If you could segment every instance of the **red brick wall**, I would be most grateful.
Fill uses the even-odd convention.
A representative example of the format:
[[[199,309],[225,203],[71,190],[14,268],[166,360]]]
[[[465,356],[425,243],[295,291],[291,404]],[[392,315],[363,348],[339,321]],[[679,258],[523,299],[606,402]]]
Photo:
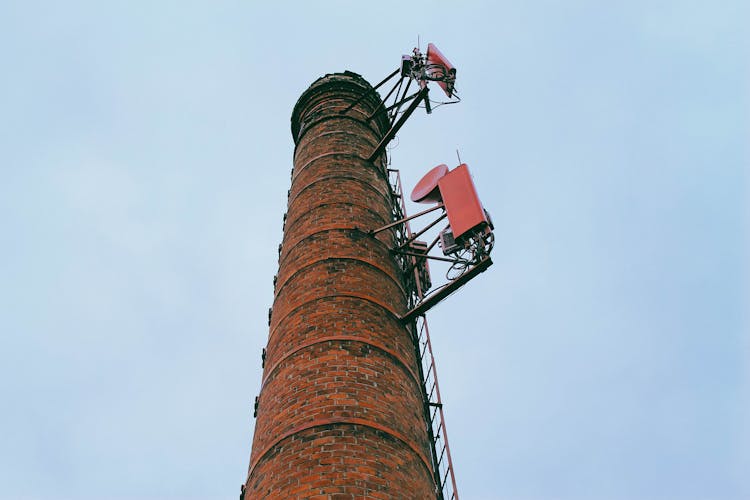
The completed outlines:
[[[364,233],[391,222],[392,201],[384,165],[365,162],[388,127],[382,117],[367,123],[365,119],[381,102],[374,92],[345,115],[338,113],[371,87],[359,75],[344,73],[319,78],[300,98],[293,112],[292,130],[296,145],[293,172],[265,363],[245,498],[316,498],[325,499],[364,498],[429,498],[435,495],[416,356],[408,332],[396,317],[405,312],[406,302],[400,271],[388,251],[393,236],[386,231],[373,238]]]

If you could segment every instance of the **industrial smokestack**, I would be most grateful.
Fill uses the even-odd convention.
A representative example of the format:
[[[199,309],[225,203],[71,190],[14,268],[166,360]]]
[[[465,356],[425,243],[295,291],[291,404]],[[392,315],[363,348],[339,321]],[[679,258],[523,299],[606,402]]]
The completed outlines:
[[[248,475],[243,491],[244,498],[434,498],[440,494],[436,486],[417,355],[409,329],[398,319],[407,311],[407,292],[401,269],[389,251],[395,244],[391,230],[370,237],[366,232],[393,222],[395,201],[383,159],[366,161],[389,128],[380,97],[364,79],[353,73],[327,75],[313,83],[301,96],[292,113],[292,132],[296,147],[273,306],[269,319],[270,329]]]

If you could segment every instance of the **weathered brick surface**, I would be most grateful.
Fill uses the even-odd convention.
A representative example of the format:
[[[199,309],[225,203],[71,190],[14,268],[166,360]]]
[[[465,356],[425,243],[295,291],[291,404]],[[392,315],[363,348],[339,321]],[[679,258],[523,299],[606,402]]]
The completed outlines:
[[[264,371],[245,498],[299,498],[342,499],[429,498],[435,495],[416,355],[407,329],[397,320],[407,305],[400,271],[389,251],[394,236],[387,230],[372,238],[365,233],[391,222],[392,202],[383,163],[365,161],[387,129],[384,119],[365,120],[381,102],[373,92],[345,115],[339,114],[371,87],[359,76],[349,73],[327,76],[315,82],[299,99],[292,116],[292,130],[296,145],[289,201],[281,249]]]
[[[317,205],[302,213],[296,218],[287,224],[287,235],[284,240],[280,257],[280,264],[284,264],[283,260],[288,253],[311,235],[334,229],[346,229],[352,239],[362,235],[353,234],[350,229],[353,225],[352,221],[356,221],[362,232],[371,227],[381,227],[390,222],[383,215],[366,207],[359,206],[346,202],[331,202]],[[390,232],[384,231],[377,234],[376,239],[384,243],[387,248],[392,247],[393,238]],[[305,245],[309,251],[316,251],[309,244],[305,241]]]
[[[360,207],[366,207],[378,213],[388,213],[390,204],[386,197],[365,181],[357,179],[353,176],[345,177],[338,175],[329,177],[323,177],[307,185],[297,193],[292,192],[291,205],[287,213],[287,221],[290,225],[305,213],[325,203],[329,204],[334,200],[348,203],[350,205]],[[341,205],[336,205],[328,208],[333,212],[331,216],[336,216],[336,212],[346,208]],[[350,226],[358,225],[358,221],[350,221]]]
[[[256,433],[274,436],[267,442],[259,441],[268,446],[275,436],[284,435],[293,429],[320,419],[345,418],[359,418],[411,437],[419,448],[427,449],[428,443],[415,441],[418,436],[424,440],[421,402],[418,391],[418,383],[407,368],[386,351],[373,346],[364,339],[360,341],[344,340],[325,341],[303,348],[284,360],[270,372],[264,382],[263,391],[268,395],[261,399],[258,410],[259,414],[270,408],[275,412],[274,419],[259,419],[256,428]],[[308,385],[314,380],[314,388]]]
[[[436,497],[425,468],[415,461],[413,451],[400,440],[385,432],[364,425],[348,424],[323,424],[294,434],[274,445],[266,454],[264,460],[258,463],[247,483],[247,497],[262,499],[294,499],[298,498],[327,500],[340,499],[417,499],[422,500]]]
[[[386,275],[391,287],[403,288],[400,270],[393,264],[387,247],[380,242],[363,234],[347,229],[330,229],[313,233],[295,245],[290,245],[289,251],[283,254],[275,289],[277,300],[293,283],[295,279],[305,279],[309,267],[326,262],[338,264],[338,268],[346,268],[346,274],[352,274],[348,268],[352,265],[363,264]],[[333,275],[320,276],[333,280],[339,278],[332,269]],[[355,292],[358,287],[353,284]],[[337,280],[343,283],[346,280]]]
[[[283,320],[281,325],[290,325],[272,331],[267,350],[267,360],[265,364],[264,379],[268,376],[275,363],[285,358],[291,353],[301,347],[331,336],[347,337],[371,343],[375,346],[382,346],[390,352],[411,372],[416,373],[418,369],[415,361],[411,341],[405,336],[393,337],[392,332],[400,327],[397,318],[389,313],[380,305],[357,298],[337,296],[329,296],[306,303],[292,311]]]

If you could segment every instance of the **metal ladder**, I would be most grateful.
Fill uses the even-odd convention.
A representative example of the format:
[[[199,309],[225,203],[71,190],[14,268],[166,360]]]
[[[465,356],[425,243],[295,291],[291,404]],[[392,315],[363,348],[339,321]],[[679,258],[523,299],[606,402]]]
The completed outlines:
[[[440,500],[458,500],[458,496],[445,423],[435,361],[432,349],[426,316],[422,314],[417,316],[411,326],[414,346],[420,361],[419,369],[422,385],[424,404],[424,411],[428,424],[427,430],[431,445],[434,478],[436,483],[436,498]],[[416,268],[416,257],[396,254],[405,276],[409,293],[409,303],[410,307],[422,300],[425,292],[422,288]],[[393,200],[393,221],[404,219],[406,211],[399,171],[389,168],[387,172]],[[408,220],[394,228],[394,234],[398,245],[413,236]]]

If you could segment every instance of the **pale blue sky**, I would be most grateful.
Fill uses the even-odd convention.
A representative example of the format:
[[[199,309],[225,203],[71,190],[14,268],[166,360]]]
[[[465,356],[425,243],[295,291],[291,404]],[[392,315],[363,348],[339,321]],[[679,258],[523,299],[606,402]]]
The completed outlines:
[[[459,489],[463,499],[550,500],[737,500],[750,498],[750,330],[748,283],[750,88],[747,2],[608,2],[578,1],[370,3],[336,2],[261,4],[250,2],[10,2],[0,4],[0,387],[1,398],[0,499],[235,499],[247,469],[253,425],[252,402],[260,386],[260,352],[264,344],[293,147],[288,120],[297,97],[314,79],[328,72],[354,70],[375,84],[417,43],[435,42],[457,67],[462,102],[409,120],[391,153],[407,190],[436,163],[453,163],[459,147],[496,226],[495,266],[429,314]]]

